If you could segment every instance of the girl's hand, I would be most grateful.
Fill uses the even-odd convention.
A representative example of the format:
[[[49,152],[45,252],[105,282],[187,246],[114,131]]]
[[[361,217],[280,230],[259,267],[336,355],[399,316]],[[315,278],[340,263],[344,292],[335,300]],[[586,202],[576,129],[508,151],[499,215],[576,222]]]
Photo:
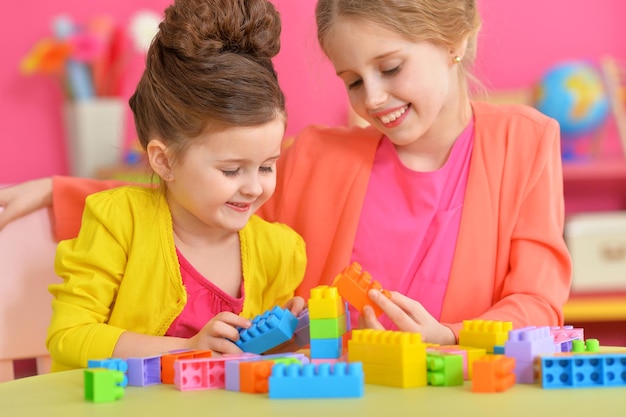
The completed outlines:
[[[25,215],[52,204],[52,178],[44,178],[33,180],[0,189],[0,230],[9,223]]]
[[[293,315],[297,317],[304,309],[306,305],[305,301],[302,297],[298,296],[294,296],[294,297],[286,302],[283,308],[286,309],[290,310],[290,311]]]
[[[372,290],[368,294],[369,298],[381,308],[383,312],[396,326],[401,331],[420,333],[422,337],[423,342],[445,345],[451,345],[456,343],[456,338],[452,330],[438,322],[420,303],[397,292],[391,290],[391,298],[386,297],[378,291]],[[385,329],[378,320],[371,306],[365,306],[363,313],[359,318],[359,323],[361,328]]]
[[[242,353],[241,349],[233,342],[239,340],[239,334],[237,327],[249,328],[251,324],[251,321],[231,312],[221,312],[214,317],[194,336],[188,340],[187,349],[205,350],[209,349],[222,354],[233,354]]]
[[[306,305],[305,301],[301,296],[296,296],[286,302],[283,308],[289,310],[293,315],[297,317],[304,309]],[[271,349],[263,354],[270,354],[290,352],[295,352],[300,348],[295,341],[295,337],[292,337],[291,340],[285,342]]]

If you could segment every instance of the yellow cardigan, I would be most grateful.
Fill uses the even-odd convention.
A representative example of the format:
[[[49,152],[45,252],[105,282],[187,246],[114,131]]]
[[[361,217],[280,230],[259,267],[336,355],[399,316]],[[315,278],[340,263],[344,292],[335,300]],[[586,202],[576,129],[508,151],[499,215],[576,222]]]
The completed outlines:
[[[88,359],[109,358],[121,333],[127,330],[150,335],[163,335],[182,310],[187,300],[174,243],[171,215],[163,194],[160,190],[141,187],[122,187],[92,195],[87,198],[81,229],[77,238],[59,242],[55,264],[56,273],[63,279],[63,283],[51,285],[53,315],[48,332],[47,345],[53,360],[53,371],[86,366]],[[303,276],[306,262],[305,245],[301,237],[285,225],[269,223],[254,215],[239,233],[245,294],[242,315],[251,318],[276,305],[282,305],[292,297]]]

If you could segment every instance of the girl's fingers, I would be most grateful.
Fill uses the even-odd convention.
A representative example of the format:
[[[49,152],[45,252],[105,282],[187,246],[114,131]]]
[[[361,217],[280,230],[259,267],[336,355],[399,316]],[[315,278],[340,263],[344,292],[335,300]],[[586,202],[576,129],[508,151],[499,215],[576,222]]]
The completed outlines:
[[[367,305],[363,308],[363,311],[359,318],[359,324],[361,328],[366,328],[380,330],[384,330],[384,326],[379,322],[374,310],[371,306]]]
[[[245,318],[231,312],[221,312],[215,316],[213,320],[218,320],[231,326],[235,327],[239,327],[248,328],[252,324],[251,321]]]
[[[376,290],[371,290],[368,294],[370,298],[379,306],[386,315],[396,326],[399,330],[404,331],[417,332],[421,331],[420,323],[413,319],[415,311],[411,310],[416,308],[415,304],[420,304],[415,301],[407,298],[396,292],[392,292],[391,300]]]
[[[285,304],[284,308],[289,310],[292,314],[296,316],[300,314],[304,309],[306,305],[305,299],[299,296],[296,296],[291,299]]]

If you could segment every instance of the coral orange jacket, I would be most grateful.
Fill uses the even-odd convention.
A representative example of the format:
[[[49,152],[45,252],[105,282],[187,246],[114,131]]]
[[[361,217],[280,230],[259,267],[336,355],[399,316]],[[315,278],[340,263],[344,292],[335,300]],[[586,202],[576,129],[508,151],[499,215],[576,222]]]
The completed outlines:
[[[571,261],[563,237],[564,207],[559,128],[558,123],[527,106],[497,106],[473,101],[474,123],[474,145],[458,240],[440,320],[451,327],[458,336],[463,320],[476,319],[511,321],[515,327],[531,325],[563,325],[562,308],[568,297],[571,278]],[[382,134],[373,128],[342,127],[334,128],[311,126],[300,133],[284,152],[279,162],[277,187],[274,195],[258,213],[267,220],[285,223],[295,229],[306,241],[308,261],[306,276],[297,293],[307,299],[311,288],[321,284],[331,284],[336,275],[349,264],[361,210],[376,150]],[[56,216],[58,237],[73,237],[78,229],[85,195],[117,184],[57,177],[54,182],[53,204]]]

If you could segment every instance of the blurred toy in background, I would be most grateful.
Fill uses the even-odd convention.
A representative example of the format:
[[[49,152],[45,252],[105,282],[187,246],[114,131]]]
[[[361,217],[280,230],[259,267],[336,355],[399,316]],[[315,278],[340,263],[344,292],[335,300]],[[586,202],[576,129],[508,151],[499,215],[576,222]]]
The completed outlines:
[[[123,163],[130,166],[137,165],[146,161],[145,156],[145,152],[141,146],[138,140],[134,140],[129,146],[129,147],[124,154],[124,158]]]
[[[59,77],[67,100],[84,100],[99,97],[115,97],[120,95],[122,83],[128,61],[133,52],[145,54],[152,38],[157,31],[162,16],[150,11],[138,11],[131,19],[128,28],[118,25],[113,18],[103,15],[96,16],[85,23],[75,22],[69,15],[59,15],[52,19],[52,35],[38,41],[22,60],[20,67],[22,73],[29,75],[39,73]]]
[[[604,85],[601,73],[592,64],[585,61],[568,61],[554,66],[547,71],[535,87],[533,99],[535,107],[543,113],[557,120],[560,124],[562,139],[562,153],[564,161],[584,158],[589,153],[581,150],[582,140],[599,132],[607,119],[610,109],[609,98]]]
[[[617,58],[610,56],[606,56],[601,59],[601,64],[611,104],[612,109],[623,150],[626,152],[626,60]]]

